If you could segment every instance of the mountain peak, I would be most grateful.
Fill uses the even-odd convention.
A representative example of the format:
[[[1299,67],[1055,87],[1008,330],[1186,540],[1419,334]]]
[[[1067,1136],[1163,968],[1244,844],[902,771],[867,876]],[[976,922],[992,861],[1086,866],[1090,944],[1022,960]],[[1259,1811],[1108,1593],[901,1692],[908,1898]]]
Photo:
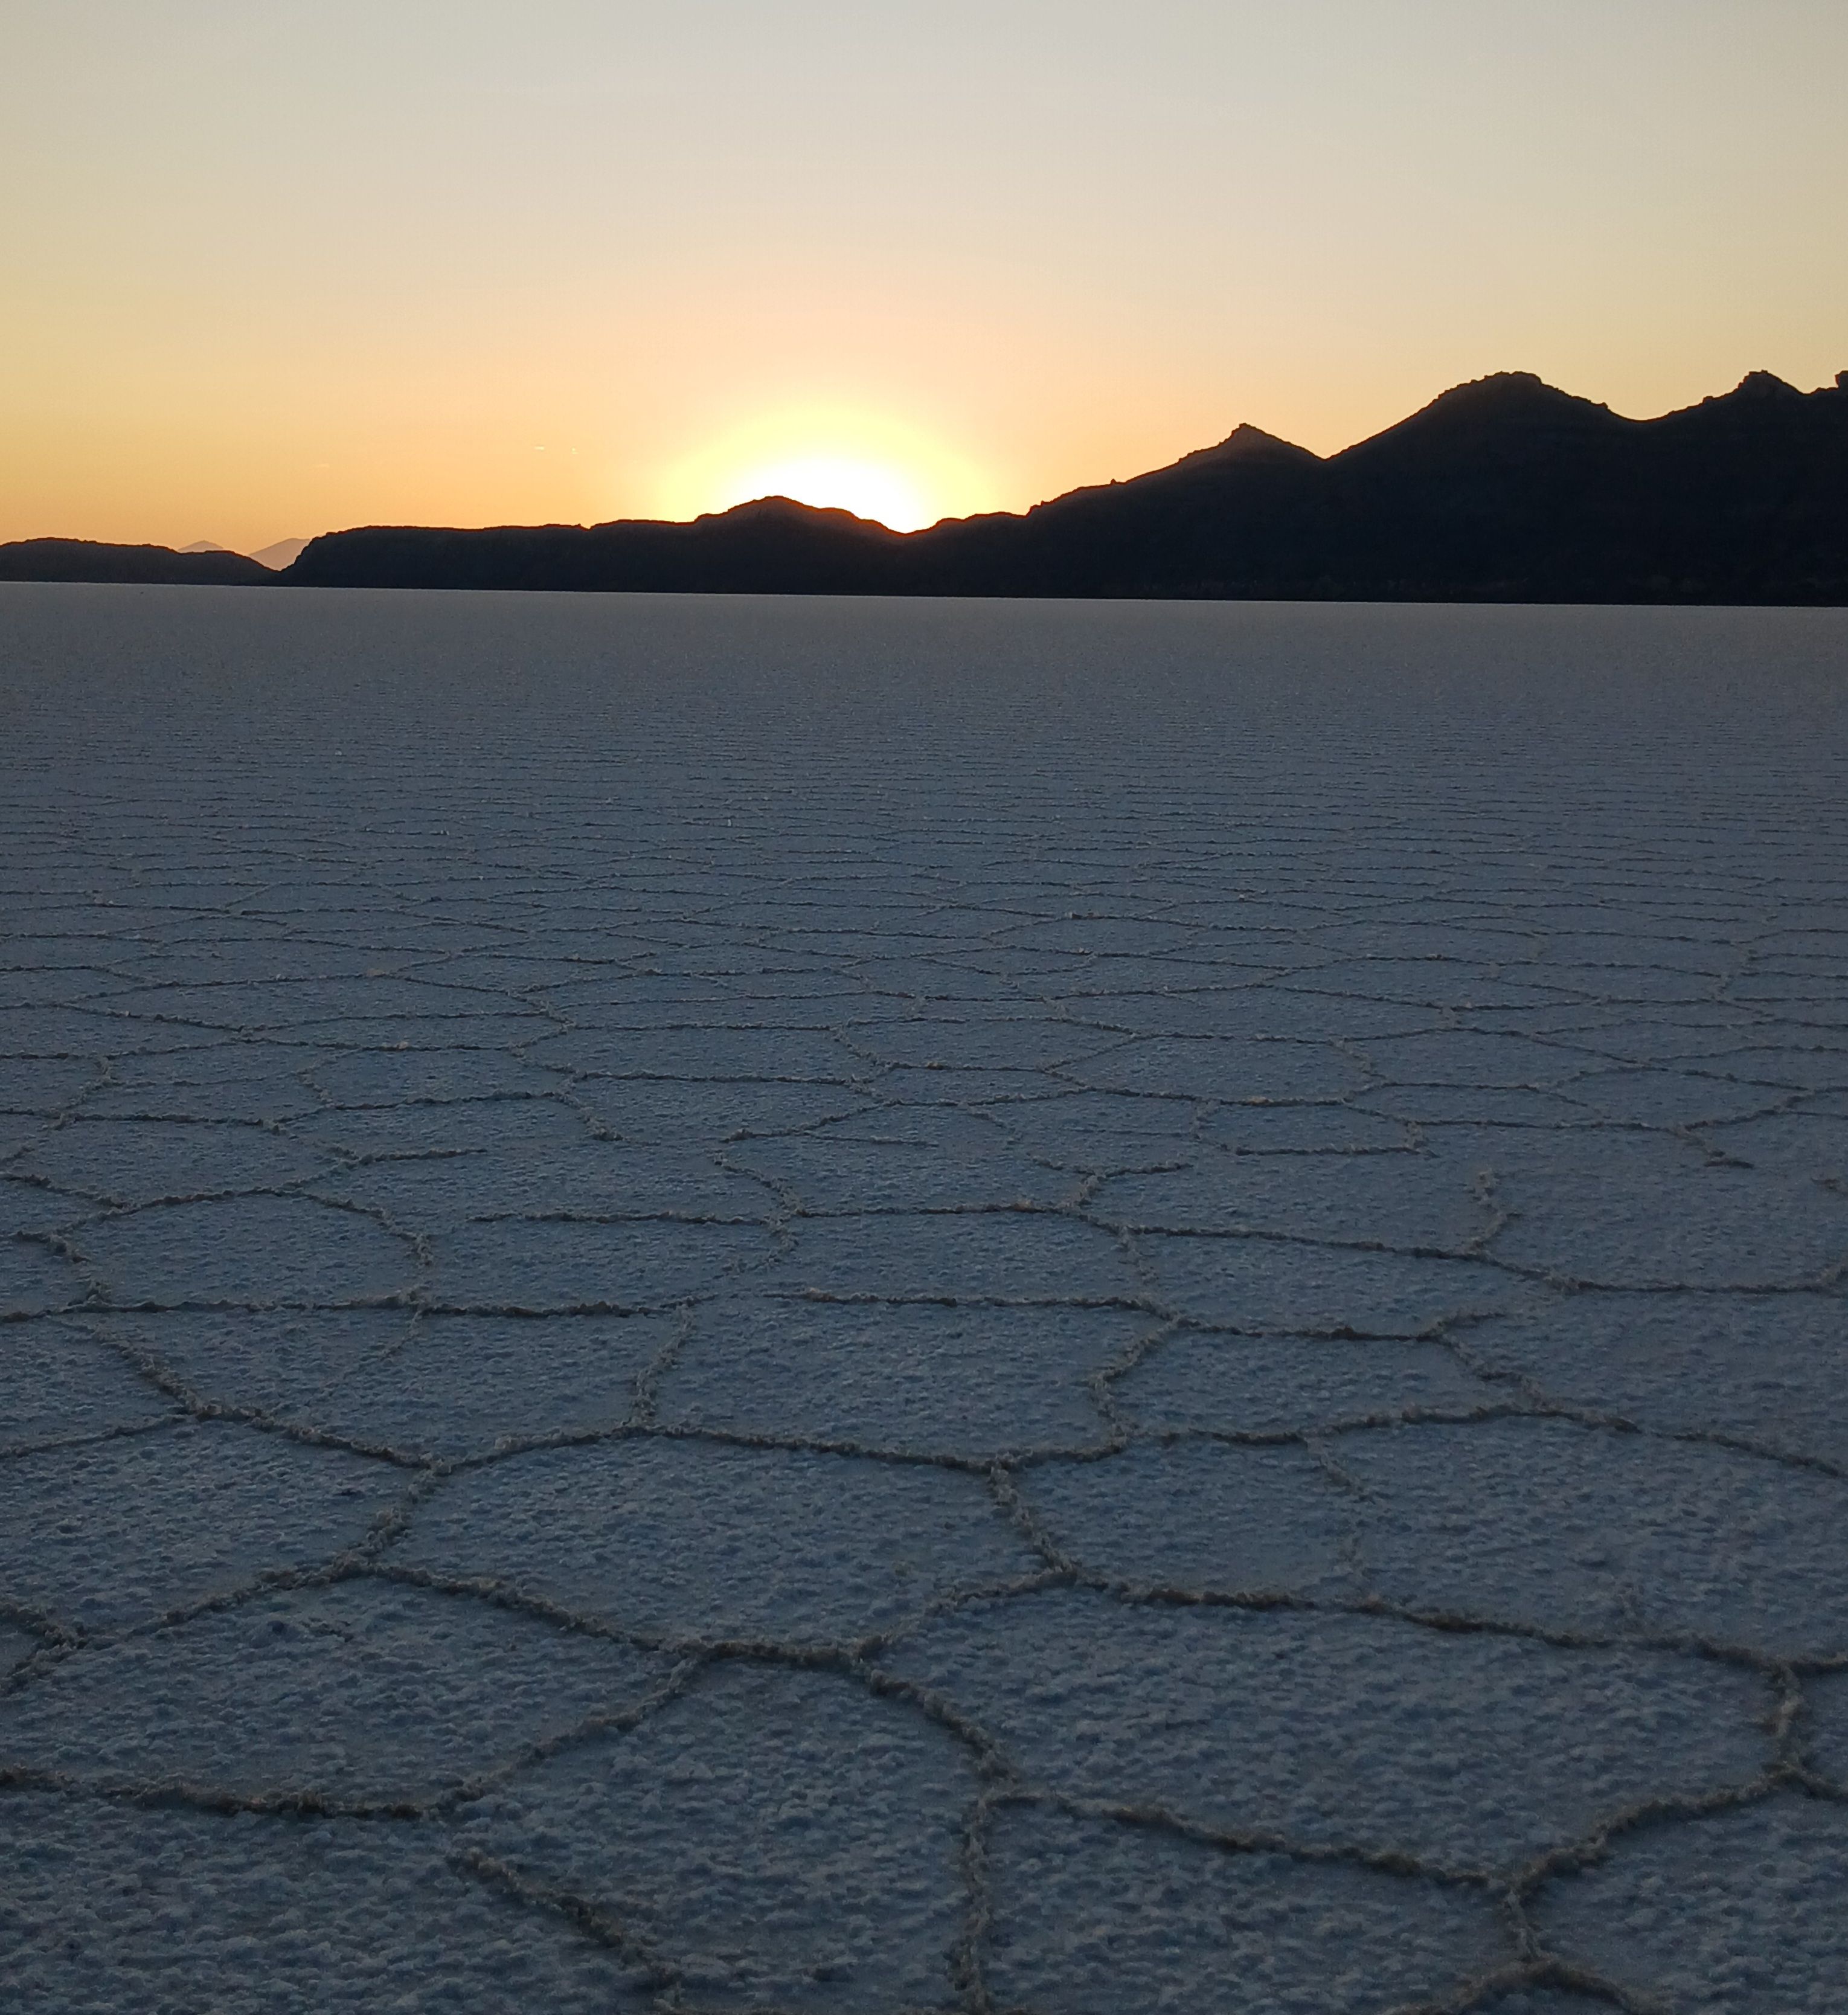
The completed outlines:
[[[1796,387],[1768,371],[1756,370],[1747,373],[1729,397],[1735,398],[1763,399],[1776,398],[1800,398],[1803,396]]]
[[[1250,423],[1240,423],[1222,441],[1182,456],[1173,467],[1193,468],[1205,464],[1241,461],[1283,459],[1295,462],[1313,462],[1319,459],[1312,451],[1287,441]]]
[[[252,552],[249,556],[273,571],[279,571],[292,563],[310,541],[305,537],[286,537]]]
[[[1369,463],[1382,453],[1389,454],[1416,445],[1421,453],[1440,447],[1450,454],[1477,452],[1486,441],[1550,443],[1560,436],[1624,430],[1633,424],[1619,418],[1607,407],[1563,391],[1528,372],[1506,372],[1462,383],[1448,390],[1409,418],[1344,451],[1334,462]]]
[[[1442,393],[1422,411],[1426,413],[1439,411],[1498,412],[1565,405],[1583,407],[1592,404],[1552,386],[1532,372],[1516,371],[1491,374],[1477,380],[1466,381]]]
[[[1810,396],[1768,371],[1756,370],[1748,372],[1731,391],[1703,398],[1699,402],[1664,417],[1675,422],[1755,427],[1767,424],[1799,422],[1808,408]]]
[[[694,523],[704,523],[720,522],[753,526],[767,524],[834,526],[842,530],[867,526],[884,533],[891,530],[875,520],[863,518],[841,506],[818,505],[777,494],[744,501],[722,511],[704,514]]]

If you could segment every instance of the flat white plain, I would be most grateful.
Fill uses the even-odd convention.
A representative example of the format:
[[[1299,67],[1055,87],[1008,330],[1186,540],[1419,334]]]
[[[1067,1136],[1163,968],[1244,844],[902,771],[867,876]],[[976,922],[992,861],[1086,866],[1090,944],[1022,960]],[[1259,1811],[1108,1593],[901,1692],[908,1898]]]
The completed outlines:
[[[1848,1991],[1848,618],[1839,612],[887,603],[13,587],[0,590],[0,1970],[21,2009],[1246,2011],[1839,2010]]]

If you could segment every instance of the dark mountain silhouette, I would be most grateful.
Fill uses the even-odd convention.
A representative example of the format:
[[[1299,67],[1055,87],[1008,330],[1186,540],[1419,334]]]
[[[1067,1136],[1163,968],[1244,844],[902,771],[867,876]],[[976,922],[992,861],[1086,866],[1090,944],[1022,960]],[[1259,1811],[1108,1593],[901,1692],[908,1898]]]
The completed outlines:
[[[902,534],[841,512],[770,497],[685,524],[645,521],[471,530],[375,526],[318,537],[280,574],[226,554],[184,560],[160,548],[81,548],[63,541],[0,549],[0,577],[26,578],[13,555],[88,553],[86,565],[189,568],[234,564],[235,576],[307,586],[967,595],[1814,604],[1848,605],[1848,375],[1807,395],[1766,373],[1752,373],[1734,392],[1651,421],[1633,421],[1518,372],[1457,386],[1394,427],[1326,459],[1249,426],[1154,472],[1075,491],[1021,514],[991,513]],[[38,578],[205,579],[199,572],[95,572],[33,574]]]
[[[253,585],[271,583],[278,577],[267,569],[239,555],[221,550],[178,551],[155,545],[120,545],[77,540],[46,538],[0,544],[0,580],[214,585]]]
[[[688,523],[631,521],[594,526],[502,527],[478,531],[373,527],[313,540],[293,565],[274,578],[295,585],[755,592],[905,591],[893,567],[913,538],[847,513],[772,497]]]
[[[1168,467],[1133,480],[1079,490],[1018,515],[993,513],[901,535],[850,516],[771,498],[684,525],[644,522],[467,532],[373,528],[314,540],[282,579],[303,584],[1009,595],[1441,600],[1848,603],[1848,379],[1809,395],[1759,372],[1731,393],[1650,422],[1632,421],[1517,372],[1458,386],[1398,426],[1326,460],[1249,426]]]

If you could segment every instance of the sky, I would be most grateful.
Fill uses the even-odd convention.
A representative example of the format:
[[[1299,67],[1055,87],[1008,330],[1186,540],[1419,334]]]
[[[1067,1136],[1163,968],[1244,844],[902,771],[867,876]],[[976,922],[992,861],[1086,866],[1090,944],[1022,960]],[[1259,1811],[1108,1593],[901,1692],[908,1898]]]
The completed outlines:
[[[1379,430],[1456,382],[1517,368],[1639,417],[1690,403],[1765,368],[1808,390],[1848,367],[1848,4],[1839,0],[334,0],[290,9],[237,0],[0,0],[0,534],[257,546],[354,524],[577,522],[698,513],[776,489],[904,523],[1008,508],[1164,464],[1248,421],[1325,453]]]

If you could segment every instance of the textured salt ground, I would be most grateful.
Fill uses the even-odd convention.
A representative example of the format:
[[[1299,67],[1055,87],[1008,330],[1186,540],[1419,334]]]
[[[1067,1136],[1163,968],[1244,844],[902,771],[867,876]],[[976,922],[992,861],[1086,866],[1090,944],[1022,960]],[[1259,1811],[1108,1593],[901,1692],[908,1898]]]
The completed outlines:
[[[1617,1985],[1649,1993],[1666,2006],[1702,2011],[1760,2006],[1824,2015],[1848,1998],[1848,1963],[1841,1923],[1841,1901],[1848,1879],[1848,1809],[1834,1801],[1782,1798],[1669,1828],[1653,1829],[1617,1841],[1606,1860],[1551,1887],[1536,1913],[1542,1934],[1574,1948]]]
[[[23,1694],[9,1721],[9,1748],[31,1768],[96,1786],[162,1780],[243,1799],[303,1798],[385,1808],[453,1795],[596,1723],[632,1713],[668,1676],[665,1661],[604,1639],[560,1633],[531,1616],[389,1583],[350,1581],[330,1587],[283,1590],[116,1643],[60,1665]],[[353,1730],[391,1723],[398,1732],[388,1758],[353,1743]],[[131,1718],[119,1715],[124,1700],[136,1703]]]
[[[22,2008],[788,2010],[1511,2014],[1835,2009],[1848,1990],[1841,1891],[1848,1782],[1848,631],[1834,613],[914,607],[6,589],[0,690],[12,734],[0,871],[0,1970]]]
[[[1227,1855],[1155,1829],[1030,1808],[1007,1809],[999,1820],[989,1848],[999,1924],[989,1966],[999,2005],[1076,2012],[1121,2005],[1336,2012],[1347,2015],[1450,1999],[1472,1974],[1493,1966],[1503,1942],[1485,1898],[1467,1892],[1341,1864],[1311,1865],[1273,1854]]]
[[[656,1388],[658,1417],[665,1425],[785,1439],[813,1435],[825,1442],[982,1460],[1042,1448],[1108,1447],[1111,1435],[1092,1397],[1092,1382],[1123,1358],[1150,1329],[1148,1318],[1132,1312],[1065,1306],[992,1309],[779,1299],[764,1303],[738,1298],[707,1304]]]
[[[1848,1579],[1825,1534],[1848,1528],[1848,1479],[1697,1439],[1651,1443],[1641,1435],[1561,1421],[1502,1420],[1344,1439],[1338,1458],[1365,1493],[1362,1547],[1369,1581],[1387,1600],[1416,1610],[1469,1615],[1553,1632],[1681,1636],[1757,1648],[1774,1658],[1848,1655]]]
[[[1222,1593],[1292,1591],[1311,1597],[1344,1593],[1348,1580],[1344,1545],[1354,1524],[1351,1503],[1309,1449],[1301,1446],[1229,1446],[1210,1439],[1164,1446],[1131,1446],[1107,1461],[1052,1461],[1036,1466],[1021,1479],[1020,1491],[1046,1550],[1097,1577],[1137,1586]]]
[[[715,1669],[694,1692],[665,1706],[634,1734],[568,1750],[523,1772],[507,1791],[469,1813],[462,1838],[531,1881],[563,1887],[619,1919],[634,1946],[663,1962],[700,2004],[879,2010],[938,2005],[946,1999],[945,1956],[963,1930],[963,1820],[976,1787],[969,1759],[949,1732],[918,1715],[892,1715],[852,1677],[733,1662]]]
[[[1368,1852],[1409,1852],[1434,1867],[1511,1869],[1590,1833],[1601,1819],[1652,1795],[1698,1798],[1753,1780],[1769,1761],[1768,1690],[1756,1674],[1658,1652],[1570,1650],[1487,1632],[1458,1644],[1396,1618],[1120,1603],[1085,1591],[1052,1590],[1009,1603],[978,1602],[931,1623],[880,1660],[882,1667],[927,1686],[993,1734],[1027,1778],[1075,1799],[1156,1806],[1200,1826]]]
[[[113,1631],[238,1590],[261,1575],[314,1568],[361,1541],[376,1515],[404,1492],[403,1472],[338,1448],[315,1448],[223,1422],[182,1419],[149,1433],[49,1446],[11,1456],[0,1468],[0,1509],[8,1539],[7,1599],[84,1632]]]
[[[125,1359],[183,1402],[209,1392],[214,1404],[246,1417],[421,1461],[461,1460],[522,1443],[618,1428],[633,1413],[636,1382],[676,1334],[672,1317],[588,1315],[538,1324],[518,1317],[359,1308],[314,1318],[300,1312],[174,1313],[88,1320],[86,1327],[117,1362]]]
[[[982,1478],[922,1463],[652,1437],[537,1450],[458,1476],[431,1496],[391,1558],[448,1579],[479,1579],[655,1639],[847,1643],[895,1626],[920,1606],[961,1584],[1015,1580],[1039,1565],[1036,1555],[999,1515]]]
[[[9,1993],[20,2008],[74,2015],[117,2015],[125,2008],[260,2010],[281,2015],[460,2006],[501,2012],[540,2008],[585,2015],[648,2006],[632,1970],[597,1941],[561,1935],[556,1923],[455,1867],[445,1844],[411,1826],[138,1808],[59,1795],[20,1794],[7,1799],[6,1884],[0,1898]]]
[[[1466,1416],[1494,1403],[1494,1395],[1445,1343],[1376,1339],[1369,1341],[1247,1334],[1229,1337],[1182,1332],[1168,1336],[1113,1385],[1112,1397],[1122,1417],[1146,1429],[1271,1436],[1302,1435],[1359,1421],[1383,1421],[1413,1415]]]
[[[7,1446],[22,1450],[63,1441],[83,1441],[120,1428],[149,1424],[174,1416],[176,1408],[117,1353],[72,1327],[45,1323],[9,1334],[0,1358],[0,1429]]]

